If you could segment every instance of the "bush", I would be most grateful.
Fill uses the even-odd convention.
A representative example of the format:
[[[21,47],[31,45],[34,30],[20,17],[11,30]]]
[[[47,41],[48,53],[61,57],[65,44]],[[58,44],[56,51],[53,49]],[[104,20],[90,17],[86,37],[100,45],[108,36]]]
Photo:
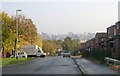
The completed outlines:
[[[91,52],[90,56],[94,58],[103,62],[104,62],[105,53],[103,49],[99,48],[95,48],[91,50]]]

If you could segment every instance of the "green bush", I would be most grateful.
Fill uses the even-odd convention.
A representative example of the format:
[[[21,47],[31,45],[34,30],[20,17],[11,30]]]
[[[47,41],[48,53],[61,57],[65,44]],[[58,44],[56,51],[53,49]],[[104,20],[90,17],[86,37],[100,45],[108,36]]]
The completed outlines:
[[[91,50],[91,56],[90,54],[91,57],[101,61],[104,62],[105,52],[103,49],[99,48],[95,48]]]

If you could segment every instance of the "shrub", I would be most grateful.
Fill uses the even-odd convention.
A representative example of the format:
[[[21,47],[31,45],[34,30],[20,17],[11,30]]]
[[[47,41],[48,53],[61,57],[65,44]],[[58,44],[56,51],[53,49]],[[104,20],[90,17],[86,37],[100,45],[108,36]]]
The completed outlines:
[[[94,58],[103,62],[104,62],[105,53],[103,49],[99,48],[95,48],[91,50],[91,52],[90,56]]]

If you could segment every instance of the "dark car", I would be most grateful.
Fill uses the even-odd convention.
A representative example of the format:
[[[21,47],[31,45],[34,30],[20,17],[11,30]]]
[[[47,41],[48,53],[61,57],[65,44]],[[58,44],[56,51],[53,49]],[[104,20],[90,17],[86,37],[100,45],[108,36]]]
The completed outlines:
[[[68,51],[64,51],[63,53],[63,57],[70,57],[70,52]]]

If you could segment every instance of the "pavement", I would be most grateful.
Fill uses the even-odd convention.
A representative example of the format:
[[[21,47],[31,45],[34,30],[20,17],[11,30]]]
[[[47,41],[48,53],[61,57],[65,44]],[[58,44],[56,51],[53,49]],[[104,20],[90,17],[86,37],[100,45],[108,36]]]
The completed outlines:
[[[5,74],[79,74],[77,75],[81,74],[80,70],[79,69],[75,63],[71,58],[65,58],[57,56],[58,57],[53,57],[39,58],[33,59],[35,60],[27,61],[27,62],[11,66],[3,67],[2,68],[2,73]]]
[[[76,62],[83,72],[85,74],[98,74],[96,75],[101,74],[106,74],[106,75],[108,74],[111,75],[109,74],[113,75],[113,74],[118,76],[118,73],[120,75],[118,72],[114,71],[108,67],[104,65],[97,64],[89,60],[82,58],[78,58],[80,59],[75,59]]]

